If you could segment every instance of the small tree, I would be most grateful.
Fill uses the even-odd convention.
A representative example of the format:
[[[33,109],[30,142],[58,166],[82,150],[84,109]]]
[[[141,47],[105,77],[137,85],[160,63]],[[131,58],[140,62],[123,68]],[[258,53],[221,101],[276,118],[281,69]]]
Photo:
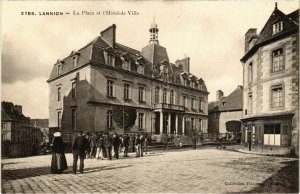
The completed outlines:
[[[135,109],[128,107],[115,107],[113,110],[113,119],[119,128],[124,128],[124,131],[129,131],[129,130],[135,123],[137,115],[136,115],[137,113]]]
[[[241,123],[242,122],[233,120],[231,121],[226,122],[226,130],[229,132],[236,133],[241,131]]]

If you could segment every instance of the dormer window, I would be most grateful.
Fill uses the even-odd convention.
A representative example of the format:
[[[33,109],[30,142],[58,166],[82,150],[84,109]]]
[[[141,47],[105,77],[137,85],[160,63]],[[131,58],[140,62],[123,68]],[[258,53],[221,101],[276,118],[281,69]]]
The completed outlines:
[[[114,56],[110,54],[109,53],[108,58],[107,65],[112,66],[114,66]]]
[[[77,66],[78,59],[78,55],[74,55],[72,58],[72,62],[74,68],[75,67]]]
[[[143,64],[139,64],[137,68],[137,72],[140,74],[143,74],[144,76],[144,68]]]
[[[130,71],[130,65],[129,60],[124,60],[123,63],[123,69],[129,71]]]
[[[273,24],[273,35],[278,33],[282,31],[283,27],[283,23],[281,20],[280,22]]]
[[[61,74],[62,70],[62,63],[59,63],[57,68],[58,70],[57,71],[59,76]]]

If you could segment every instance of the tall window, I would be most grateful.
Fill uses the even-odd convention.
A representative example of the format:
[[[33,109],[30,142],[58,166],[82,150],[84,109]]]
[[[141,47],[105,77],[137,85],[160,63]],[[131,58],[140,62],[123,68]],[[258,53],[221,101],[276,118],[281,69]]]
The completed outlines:
[[[280,22],[273,24],[273,35],[280,32],[281,30],[282,32],[283,27],[283,23],[281,20]]]
[[[124,86],[124,99],[126,100],[130,99],[130,84],[125,83]]]
[[[191,98],[191,109],[194,109],[194,98]]]
[[[113,92],[114,88],[114,81],[110,80],[107,80],[107,96],[109,97],[113,97],[114,95],[114,90]]]
[[[196,119],[192,118],[191,119],[192,130],[196,129],[195,128],[195,120]]]
[[[199,89],[202,90],[203,90],[203,84],[201,83],[199,83]]]
[[[182,96],[182,106],[186,107],[186,96]]]
[[[268,125],[264,125],[264,145],[280,145],[281,124],[268,124]]]
[[[248,108],[250,115],[252,113],[253,99],[252,93],[249,93],[248,96]]]
[[[202,119],[199,119],[199,129],[201,132],[203,127],[202,126]]]
[[[282,107],[283,105],[283,89],[282,85],[276,85],[278,86],[273,86],[272,89],[271,93],[272,92],[271,96],[272,100],[272,107],[274,108],[278,107]]]
[[[170,104],[174,104],[174,91],[172,89],[170,92]]]
[[[160,88],[158,87],[156,87],[155,90],[155,103],[159,103],[159,92]]]
[[[249,65],[249,75],[248,73],[249,79],[249,83],[252,83],[253,81],[253,65],[251,62]]]
[[[57,114],[57,124],[58,128],[61,128],[61,111],[58,111]]]
[[[76,130],[76,126],[77,112],[75,108],[71,110],[71,120],[72,130]]]
[[[167,89],[165,87],[163,90],[163,103],[166,103],[167,101]]]
[[[283,50],[281,47],[280,49],[274,50],[272,53],[272,72],[278,72],[284,70],[284,63]]]
[[[57,90],[57,101],[60,102],[61,100],[61,87],[58,87]]]
[[[123,63],[123,69],[126,70],[130,71],[130,64],[129,60],[124,60]]]
[[[107,128],[112,128],[112,110],[107,110]]]
[[[108,56],[108,60],[107,64],[110,66],[114,66],[114,56],[109,54]]]
[[[138,125],[139,129],[143,129],[144,127],[143,128],[144,117],[144,113],[139,113],[138,120]]]
[[[203,109],[203,103],[201,98],[199,98],[199,111],[202,111]]]
[[[72,82],[72,89],[71,94],[72,92],[72,98],[76,98],[76,82],[74,82],[76,81]]]
[[[144,87],[140,86],[139,89],[139,101],[143,102],[144,100]]]

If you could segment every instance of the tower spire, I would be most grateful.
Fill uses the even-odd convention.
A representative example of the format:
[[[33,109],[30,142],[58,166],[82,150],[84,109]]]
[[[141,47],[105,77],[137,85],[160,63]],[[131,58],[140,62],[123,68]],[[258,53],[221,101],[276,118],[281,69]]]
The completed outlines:
[[[149,44],[159,44],[158,37],[158,32],[159,30],[156,23],[155,22],[155,14],[153,18],[153,23],[151,25],[149,30],[150,34],[150,39]]]

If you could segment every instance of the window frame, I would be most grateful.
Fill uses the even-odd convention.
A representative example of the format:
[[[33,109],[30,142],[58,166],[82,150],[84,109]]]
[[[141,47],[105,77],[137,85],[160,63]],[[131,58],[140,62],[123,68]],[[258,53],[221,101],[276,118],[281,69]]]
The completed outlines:
[[[154,98],[155,104],[159,103],[160,99],[160,89],[157,85],[157,87],[155,87],[155,97]]]
[[[106,93],[107,97],[116,97],[114,96],[115,92],[114,89],[115,85],[114,87],[114,81],[109,79],[107,79],[106,86]]]
[[[113,128],[113,120],[112,122],[113,118],[112,119],[113,115],[113,111],[110,109],[107,110],[107,115],[106,116],[107,120],[106,125],[107,129],[109,129]]]
[[[139,86],[138,94],[138,98],[139,102],[145,102],[145,87],[143,86]]]
[[[247,110],[248,114],[252,114],[253,112],[253,92],[252,91],[248,93],[248,112]],[[250,100],[251,98],[251,102]]]
[[[123,99],[126,100],[131,100],[131,85],[128,83],[124,83],[124,94]]]
[[[77,95],[77,85],[76,81],[72,81],[71,87],[71,91],[72,99],[75,99]]]
[[[283,21],[280,21],[273,24],[273,35],[277,34],[283,30]]]
[[[165,88],[163,88],[163,92],[162,99],[163,97],[162,101],[163,103],[167,103],[167,89]]]
[[[271,58],[271,65],[270,70],[271,74],[275,74],[284,72],[285,68],[285,52],[284,45],[281,46],[274,49],[270,52]],[[277,59],[278,57],[278,70],[274,70],[275,67],[274,64]],[[276,56],[276,52],[278,53],[281,49],[281,54],[277,54]],[[279,59],[279,57],[282,57],[282,60]],[[282,62],[282,65],[280,65],[281,63],[279,62]]]
[[[271,110],[275,110],[282,109],[285,107],[285,92],[284,83],[278,83],[280,84],[275,84],[270,87],[270,106]],[[281,103],[283,104],[276,106],[274,106],[274,90],[277,89],[281,89],[281,98],[282,102]],[[279,99],[277,100],[279,101]],[[277,102],[279,103],[281,102]]]
[[[59,87],[61,86],[57,87],[57,102],[60,102],[61,100],[61,87]]]
[[[77,115],[78,117],[77,112],[77,108],[71,108],[71,127],[74,132],[77,128]]]
[[[140,130],[144,129],[144,113],[138,113],[138,127]]]

